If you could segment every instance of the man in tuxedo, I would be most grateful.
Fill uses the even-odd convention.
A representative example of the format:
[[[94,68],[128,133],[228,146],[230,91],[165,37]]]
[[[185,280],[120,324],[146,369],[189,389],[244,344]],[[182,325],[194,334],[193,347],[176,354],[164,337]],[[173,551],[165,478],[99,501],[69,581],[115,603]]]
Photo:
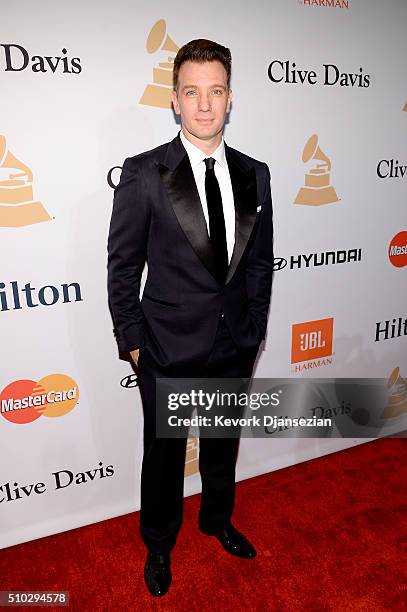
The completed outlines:
[[[120,181],[115,193],[108,243],[108,296],[119,353],[131,356],[137,369],[144,416],[144,451],[141,481],[140,531],[148,550],[144,571],[146,584],[153,596],[165,595],[171,583],[170,555],[182,522],[186,437],[166,439],[156,436],[156,377],[251,377],[259,345],[265,337],[272,282],[273,258],[273,229],[269,169],[266,165],[226,145],[223,139],[224,124],[232,103],[230,50],[212,41],[201,39],[189,42],[178,51],[174,64],[174,85],[172,96],[175,113],[181,117],[181,132],[170,142],[125,160]],[[200,437],[199,463],[202,485],[199,528],[202,533],[216,537],[230,554],[249,559],[256,556],[255,548],[231,523],[235,492],[235,470],[239,438],[214,438]],[[139,297],[141,276],[146,261],[148,270],[143,296]]]

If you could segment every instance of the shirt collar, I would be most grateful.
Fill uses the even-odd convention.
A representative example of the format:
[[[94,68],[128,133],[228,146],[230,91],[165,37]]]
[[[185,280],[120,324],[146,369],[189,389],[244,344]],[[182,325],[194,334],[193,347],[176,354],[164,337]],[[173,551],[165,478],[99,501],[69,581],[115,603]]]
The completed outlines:
[[[198,166],[205,159],[209,156],[189,141],[185,136],[181,129],[180,134],[180,138],[187,152],[192,168]],[[217,148],[210,156],[215,159],[218,163],[224,167],[226,167],[225,145],[224,141],[223,136],[221,142]]]

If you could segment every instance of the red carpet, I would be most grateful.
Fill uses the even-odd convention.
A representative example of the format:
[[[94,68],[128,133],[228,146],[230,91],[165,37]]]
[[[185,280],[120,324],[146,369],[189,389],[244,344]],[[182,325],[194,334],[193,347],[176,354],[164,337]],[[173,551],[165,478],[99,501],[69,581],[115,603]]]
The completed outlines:
[[[142,573],[146,550],[138,533],[138,512],[132,514],[13,547],[0,551],[1,567],[0,590],[69,590],[71,603],[69,610],[94,611],[151,610],[201,612],[206,608],[218,611],[302,611],[306,612],[395,611],[407,610],[407,439],[382,439],[238,483],[234,523],[256,546],[259,555],[253,560],[243,560],[230,556],[213,537],[204,536],[197,529],[198,495],[186,499],[183,527],[172,555],[173,584],[164,598],[151,598],[144,585]]]

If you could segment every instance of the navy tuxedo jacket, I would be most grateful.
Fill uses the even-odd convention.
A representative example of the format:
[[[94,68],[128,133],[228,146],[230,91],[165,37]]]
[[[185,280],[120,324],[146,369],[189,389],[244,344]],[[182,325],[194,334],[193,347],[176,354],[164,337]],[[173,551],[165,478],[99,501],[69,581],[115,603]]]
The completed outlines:
[[[125,160],[119,184],[115,191],[108,241],[108,299],[120,355],[144,346],[161,367],[203,364],[212,348],[221,312],[239,350],[255,349],[265,337],[273,274],[273,227],[269,169],[266,164],[255,160],[226,145],[225,150],[233,190],[235,211],[235,244],[225,283],[220,285],[216,279],[214,259],[206,223],[188,155],[178,135],[173,141]],[[143,294],[140,301],[140,281],[145,262],[149,268]]]

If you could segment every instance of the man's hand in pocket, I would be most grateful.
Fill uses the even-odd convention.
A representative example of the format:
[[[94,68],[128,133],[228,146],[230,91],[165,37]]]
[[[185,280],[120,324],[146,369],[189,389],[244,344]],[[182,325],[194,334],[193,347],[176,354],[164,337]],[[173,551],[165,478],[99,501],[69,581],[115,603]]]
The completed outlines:
[[[136,366],[138,366],[139,353],[139,349],[135,349],[135,350],[130,351],[130,354]]]

